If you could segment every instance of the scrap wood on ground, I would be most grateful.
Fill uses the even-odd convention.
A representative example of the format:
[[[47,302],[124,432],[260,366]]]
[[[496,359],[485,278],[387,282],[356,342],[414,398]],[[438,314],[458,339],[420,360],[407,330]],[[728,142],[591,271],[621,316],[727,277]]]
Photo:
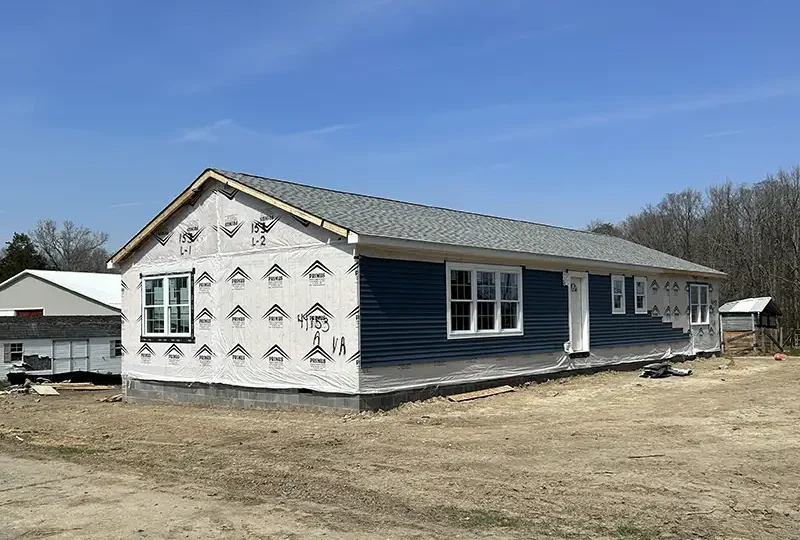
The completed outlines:
[[[506,393],[515,391],[513,387],[506,385],[502,386],[458,394],[448,396],[449,401],[460,402]]]

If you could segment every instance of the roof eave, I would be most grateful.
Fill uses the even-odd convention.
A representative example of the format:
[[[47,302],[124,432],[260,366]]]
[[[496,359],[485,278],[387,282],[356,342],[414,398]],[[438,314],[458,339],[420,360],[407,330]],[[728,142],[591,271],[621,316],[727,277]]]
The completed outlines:
[[[218,181],[283,210],[295,216],[332,232],[347,239],[350,230],[307,212],[299,208],[228,177],[213,169],[208,168],[200,175],[166,207],[147,224],[130,240],[111,257],[107,263],[109,270],[117,267],[122,261],[128,257],[148,238],[194,196],[199,193],[208,181]]]
[[[361,234],[351,233],[348,239],[349,243],[372,247],[397,250],[420,251],[445,257],[455,255],[467,257],[481,257],[502,260],[542,262],[558,265],[566,268],[608,270],[654,272],[718,279],[725,279],[727,274],[716,271],[709,272],[700,270],[684,270],[659,267],[608,262],[591,259],[585,259],[537,254],[524,252],[454,245]]]

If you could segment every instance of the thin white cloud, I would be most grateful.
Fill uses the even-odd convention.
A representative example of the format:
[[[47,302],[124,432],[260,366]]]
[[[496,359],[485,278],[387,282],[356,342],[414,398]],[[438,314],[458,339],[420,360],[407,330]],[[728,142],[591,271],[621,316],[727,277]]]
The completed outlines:
[[[740,130],[734,130],[715,132],[706,134],[701,137],[705,138],[714,138],[732,136],[744,133],[744,130],[738,129]]]
[[[204,75],[179,85],[178,90],[189,93],[206,91],[256,77],[270,75],[287,70],[310,57],[322,53],[331,51],[345,42],[359,37],[361,28],[373,28],[378,21],[387,22],[393,29],[399,25],[402,16],[426,4],[419,0],[383,0],[331,1],[327,0],[314,7],[303,9],[301,18],[282,21],[273,28],[262,28],[260,32],[241,32],[242,39],[222,48],[210,59]]]
[[[232,120],[228,119],[223,119],[206,125],[194,128],[186,128],[182,130],[179,136],[174,139],[174,142],[184,143],[205,142],[213,142],[221,139],[221,132],[227,127],[232,126]]]
[[[306,131],[298,132],[287,135],[287,136],[296,137],[317,136],[330,134],[345,130],[349,130],[358,127],[358,124],[335,124]]]
[[[135,202],[125,202],[109,204],[107,208],[111,209],[120,208],[124,208],[140,206],[140,205],[147,204],[147,202],[141,201]]]
[[[800,79],[790,81],[776,81],[762,86],[740,89],[719,93],[685,98],[679,100],[645,104],[621,108],[616,110],[573,117],[550,123],[529,126],[513,130],[509,130],[491,137],[490,140],[497,142],[541,136],[561,132],[639,120],[643,120],[680,113],[698,111],[763,101],[775,98],[800,94]]]

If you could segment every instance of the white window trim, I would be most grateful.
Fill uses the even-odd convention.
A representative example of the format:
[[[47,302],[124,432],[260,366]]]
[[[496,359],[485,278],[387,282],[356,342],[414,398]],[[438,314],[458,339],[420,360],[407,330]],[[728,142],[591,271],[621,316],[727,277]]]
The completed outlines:
[[[515,336],[524,335],[523,312],[523,282],[522,267],[516,267],[447,262],[445,278],[446,294],[447,339],[466,339],[488,337]],[[517,328],[500,330],[501,321],[500,310],[501,301],[500,290],[500,280],[496,278],[495,323],[495,330],[477,330],[477,283],[476,274],[479,271],[501,273],[512,273],[518,275],[519,291],[517,322]],[[453,331],[451,327],[451,286],[450,282],[451,270],[464,270],[472,272],[471,284],[470,319],[471,329],[467,331]]]
[[[626,304],[625,277],[622,275],[611,275],[611,302],[612,314],[626,314]],[[615,309],[614,304],[614,283],[617,279],[622,281],[622,300],[620,309]]]
[[[689,320],[691,326],[706,326],[710,324],[710,314],[709,310],[710,302],[710,293],[708,290],[708,284],[696,283],[690,283],[688,303],[689,307]],[[706,288],[706,299],[707,299],[705,311],[705,322],[702,322],[702,316],[700,317],[701,321],[699,322],[692,322],[691,318],[692,316],[692,312],[691,291],[693,287],[698,287],[698,303],[695,305],[702,306],[700,299],[700,288]],[[703,314],[699,312],[699,316]]]
[[[193,316],[194,312],[192,288],[193,286],[193,276],[192,272],[186,272],[184,273],[171,273],[151,275],[142,275],[141,300],[141,314],[142,318],[141,335],[144,338],[191,338],[193,335]],[[170,327],[169,302],[169,279],[186,277],[189,289],[189,333],[172,333],[169,331]],[[164,280],[164,296],[163,300],[164,316],[164,333],[146,333],[147,323],[145,300],[146,286],[146,280],[156,280],[159,279]]]
[[[648,282],[647,277],[634,277],[634,308],[635,314],[648,314]],[[642,295],[637,295],[637,283],[643,283],[644,287],[644,295],[643,309],[638,308],[637,297]]]

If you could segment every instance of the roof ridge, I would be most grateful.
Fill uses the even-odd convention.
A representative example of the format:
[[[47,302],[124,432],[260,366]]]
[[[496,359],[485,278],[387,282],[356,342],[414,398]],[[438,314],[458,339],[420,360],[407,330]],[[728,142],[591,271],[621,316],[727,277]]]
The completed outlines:
[[[429,208],[479,216],[502,220],[529,224],[597,236],[604,237],[610,236],[591,231],[527,220],[500,216],[467,210],[462,210],[440,206],[407,201],[374,195],[370,195],[311,185],[288,180],[255,175],[248,173],[229,171],[221,169],[211,168],[215,171],[226,176],[230,174],[248,176],[259,179],[283,183],[286,184],[348,195],[352,195],[385,201],[412,205],[425,208]],[[630,241],[620,237],[613,237],[622,240]]]

